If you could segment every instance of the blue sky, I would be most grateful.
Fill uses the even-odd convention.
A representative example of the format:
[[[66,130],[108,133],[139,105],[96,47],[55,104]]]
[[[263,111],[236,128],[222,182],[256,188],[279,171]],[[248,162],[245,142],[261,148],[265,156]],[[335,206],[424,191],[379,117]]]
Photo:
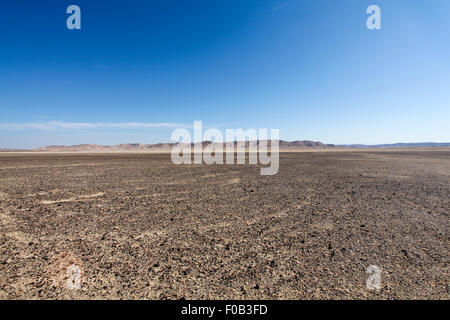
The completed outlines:
[[[192,125],[194,120],[202,120],[205,125],[223,130],[227,128],[279,128],[282,140],[316,140],[328,143],[388,143],[397,142],[450,141],[450,0],[339,0],[294,0],[160,1],[44,0],[34,1],[15,0],[3,3],[0,12],[0,148],[27,148],[55,144],[74,144],[85,143],[114,144],[130,142],[150,143],[170,141],[170,134],[176,127]],[[71,3],[81,7],[81,30],[67,30],[66,25],[66,9]],[[380,5],[382,30],[368,30],[366,8],[372,4]]]

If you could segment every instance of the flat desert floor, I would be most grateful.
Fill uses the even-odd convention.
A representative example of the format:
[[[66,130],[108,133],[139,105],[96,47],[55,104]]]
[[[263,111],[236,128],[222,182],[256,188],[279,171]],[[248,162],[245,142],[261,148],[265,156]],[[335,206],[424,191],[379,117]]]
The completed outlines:
[[[450,150],[404,150],[366,151],[285,153],[280,155],[280,170],[276,176],[261,176],[257,165],[173,165],[168,154],[113,153],[109,154],[74,154],[0,153],[0,299],[117,299],[400,299],[449,299],[450,203]],[[370,290],[365,286],[369,275],[366,270],[371,264],[381,268],[380,290]],[[68,277],[69,266],[76,266],[79,289],[68,286]]]

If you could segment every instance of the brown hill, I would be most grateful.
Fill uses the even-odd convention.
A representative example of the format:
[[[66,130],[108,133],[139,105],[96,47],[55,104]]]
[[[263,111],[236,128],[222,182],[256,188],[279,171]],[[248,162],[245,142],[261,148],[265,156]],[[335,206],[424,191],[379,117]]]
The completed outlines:
[[[57,152],[62,151],[69,151],[73,152],[82,151],[102,152],[107,151],[170,151],[177,143],[165,143],[149,144],[131,143],[129,144],[121,144],[110,146],[105,146],[94,144],[84,144],[68,146],[62,145],[54,145],[33,149],[33,151],[53,151]],[[321,142],[309,141],[289,141],[279,140],[279,149],[292,149],[315,148],[327,148],[334,147],[334,145],[328,145]],[[254,144],[259,145],[261,141],[245,141],[244,144],[247,149],[250,144]],[[238,142],[227,142],[223,143],[224,150],[228,144],[228,146],[232,145],[236,146]],[[211,141],[203,141],[202,146],[204,147],[212,143]],[[267,144],[270,148],[271,143],[269,140]],[[192,147],[195,144],[191,143]]]

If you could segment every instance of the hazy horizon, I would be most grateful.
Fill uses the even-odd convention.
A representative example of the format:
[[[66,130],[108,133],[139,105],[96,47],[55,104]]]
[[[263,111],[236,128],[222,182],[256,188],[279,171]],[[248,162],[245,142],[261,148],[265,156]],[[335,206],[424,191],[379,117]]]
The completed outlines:
[[[18,148],[6,148],[0,147],[0,149],[21,150],[29,150],[42,148],[49,147],[58,147],[60,146],[69,147],[87,145],[95,145],[105,147],[111,147],[121,145],[135,145],[133,144],[148,145],[163,144],[176,143],[172,141],[162,141],[154,143],[150,143],[135,141],[133,142],[125,142],[110,144],[102,144],[92,143],[84,142],[86,143],[68,144],[63,144],[43,145],[30,147]],[[349,146],[347,147],[356,146],[365,146],[370,147],[383,146],[387,146],[401,144],[409,145],[432,144],[450,144],[450,142],[443,141],[443,142],[430,141],[408,142],[399,142],[376,144],[368,144],[352,143],[336,144],[328,143],[323,141],[311,140],[307,139],[303,140],[298,139],[294,140],[287,140],[279,139],[287,142],[293,142],[298,141],[303,142],[307,141],[312,142],[317,142],[322,143],[326,145],[332,145],[337,147],[344,146],[342,147]],[[234,142],[232,141],[224,141],[224,143]],[[209,141],[211,140],[203,140],[203,142]]]

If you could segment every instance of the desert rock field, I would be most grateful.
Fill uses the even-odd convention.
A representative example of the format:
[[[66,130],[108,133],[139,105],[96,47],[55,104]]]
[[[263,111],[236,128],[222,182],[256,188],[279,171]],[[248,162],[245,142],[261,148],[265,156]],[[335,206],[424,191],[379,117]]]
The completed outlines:
[[[371,299],[450,299],[449,269],[450,255],[450,149],[406,149],[360,150],[281,153],[278,175],[261,177],[259,165],[173,165],[168,153],[0,153],[0,299]],[[380,289],[367,289],[366,282],[370,275],[365,272],[371,264],[381,268]],[[67,286],[67,268],[74,265],[79,268],[80,286],[74,289]]]

